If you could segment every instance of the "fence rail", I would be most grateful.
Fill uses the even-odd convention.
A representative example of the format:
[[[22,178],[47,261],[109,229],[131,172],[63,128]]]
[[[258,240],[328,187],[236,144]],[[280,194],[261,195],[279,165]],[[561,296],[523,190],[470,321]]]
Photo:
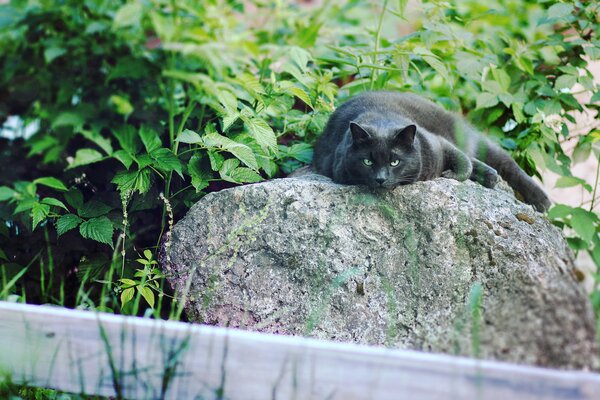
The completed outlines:
[[[8,373],[14,382],[57,389],[70,392],[142,399],[344,399],[486,399],[600,399],[600,375],[586,372],[567,372],[449,356],[321,341],[297,337],[281,336],[168,321],[154,320],[44,306],[35,306],[0,302],[0,372]]]

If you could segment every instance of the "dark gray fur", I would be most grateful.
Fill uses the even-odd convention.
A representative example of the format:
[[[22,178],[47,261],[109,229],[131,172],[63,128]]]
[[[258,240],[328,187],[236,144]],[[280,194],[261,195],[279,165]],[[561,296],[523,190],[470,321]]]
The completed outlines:
[[[313,165],[316,172],[329,177],[337,182],[347,184],[363,184],[371,187],[391,189],[399,185],[443,176],[461,181],[469,178],[491,188],[497,183],[497,172],[527,202],[543,212],[550,206],[550,201],[542,189],[516,163],[510,155],[477,131],[461,118],[415,94],[378,91],[363,93],[352,98],[342,105],[332,114],[322,135],[315,146]],[[368,166],[363,163],[366,158],[374,163]],[[400,161],[396,167],[389,164],[394,161]]]

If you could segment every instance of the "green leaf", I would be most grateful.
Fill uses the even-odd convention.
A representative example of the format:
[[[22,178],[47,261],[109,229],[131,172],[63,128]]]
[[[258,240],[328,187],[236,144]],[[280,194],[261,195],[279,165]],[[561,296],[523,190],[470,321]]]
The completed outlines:
[[[42,199],[41,203],[50,205],[51,206],[56,206],[65,209],[66,211],[70,211],[68,209],[63,202],[55,198],[49,197],[45,197],[47,198]]]
[[[580,185],[586,190],[591,193],[593,189],[591,185],[589,184],[583,179],[571,176],[563,176],[558,179],[555,185],[556,188],[565,188]]]
[[[97,145],[108,155],[112,154],[113,150],[110,140],[104,137],[99,133],[95,131],[83,129],[79,133],[83,136]]]
[[[241,183],[252,183],[261,181],[264,179],[258,173],[251,169],[243,167],[239,167],[229,172],[228,177],[232,182]],[[228,179],[223,178],[227,181]]]
[[[159,137],[157,132],[150,128],[146,126],[142,126],[140,129],[139,134],[143,144],[146,150],[149,154],[161,148],[162,147],[162,143]]]
[[[595,234],[595,227],[594,222],[596,218],[594,214],[586,210],[579,208],[575,208],[572,215],[570,225],[581,238],[587,242],[591,242]]]
[[[113,130],[113,134],[117,139],[122,149],[129,153],[131,155],[137,155],[139,147],[138,135],[136,130],[133,126],[129,125],[123,125]]]
[[[250,117],[250,118],[242,116],[242,118],[247,128],[250,133],[261,147],[266,150],[270,150],[276,154],[278,149],[277,148],[277,143],[276,136],[272,128],[268,125],[266,121],[258,117]]]
[[[126,169],[129,169],[132,163],[133,163],[133,159],[130,154],[126,151],[124,150],[118,150],[113,153],[112,156],[119,161],[124,165]]]
[[[225,159],[221,154],[215,151],[208,151],[207,153],[209,157],[210,164],[213,171],[219,171],[224,163]]]
[[[32,224],[32,230],[34,230],[38,224],[46,219],[50,211],[50,206],[36,202],[32,206],[31,210]]]
[[[73,208],[78,209],[83,205],[84,201],[83,194],[77,189],[74,188],[63,194],[64,197],[68,204],[72,206]]]
[[[133,299],[133,296],[135,291],[136,290],[132,287],[123,290],[120,296],[121,304],[121,308],[122,308],[129,302]]]
[[[201,158],[199,155],[195,155],[190,158],[188,165],[188,172],[190,175],[192,180],[192,184],[197,192],[198,192],[204,189],[209,186],[209,181],[212,177],[212,174],[208,171],[204,170],[201,165]]]
[[[77,227],[83,220],[78,216],[74,214],[65,214],[58,218],[56,222],[56,227],[58,235],[60,236],[68,231]]]
[[[67,53],[67,50],[61,47],[49,47],[44,50],[44,59],[46,63],[46,64],[50,64],[52,61],[61,56]]]
[[[492,69],[492,75],[494,79],[499,85],[502,90],[502,92],[507,92],[510,86],[511,80],[510,76],[502,69],[499,69],[495,68],[497,69]]]
[[[83,125],[85,121],[84,117],[80,114],[76,112],[64,111],[57,115],[53,120],[51,126],[53,129],[62,126],[70,126],[74,127],[78,129]]]
[[[255,156],[251,148],[241,143],[239,143],[227,137],[220,135],[215,132],[209,132],[202,137],[202,140],[205,147],[209,149],[218,149],[230,152],[232,154],[250,168],[254,169],[258,169],[258,164]]]
[[[142,14],[143,10],[142,6],[142,2],[134,0],[134,1],[128,3],[119,8],[114,17],[113,22],[113,28],[120,28],[132,26],[139,26],[141,22]]]
[[[151,260],[152,258],[152,252],[148,249],[147,249],[143,251],[143,254],[146,259]]]
[[[173,153],[171,150],[164,148],[160,148],[154,151],[149,155],[156,161],[155,166],[160,169],[167,172],[173,171],[177,172],[178,175],[183,178],[182,166],[178,158]]]
[[[141,194],[146,193],[150,189],[151,179],[150,181],[151,171],[149,168],[145,168],[135,171],[121,171],[115,175],[111,182],[117,184],[119,191],[122,193],[137,191]]]
[[[490,93],[484,92],[477,94],[476,103],[476,107],[479,109],[489,108],[494,106],[498,104],[498,97],[495,95]]]
[[[118,280],[120,282],[125,285],[123,286],[125,288],[137,286],[138,284],[137,282],[131,279],[125,278],[123,278]]]
[[[292,86],[288,88],[290,92],[301,100],[307,105],[312,108],[313,108],[312,102],[307,92],[303,89],[299,87],[295,86]]]
[[[193,144],[202,142],[202,137],[197,133],[191,130],[187,129],[186,129],[180,133],[177,137],[176,141],[183,143]]]
[[[0,186],[0,201],[6,201],[14,197],[17,193],[17,192],[10,188],[6,186]]]
[[[551,6],[548,10],[548,17],[554,20],[564,18],[573,14],[574,8],[572,4],[562,3],[558,3]]]
[[[109,103],[114,106],[115,111],[119,114],[128,117],[134,110],[133,106],[127,97],[122,96],[118,95],[111,95],[109,99]]]
[[[154,294],[150,288],[148,287],[138,286],[136,287],[138,291],[143,297],[149,305],[153,309],[155,304],[155,299]]]
[[[66,169],[70,169],[85,165],[91,164],[97,162],[102,161],[104,158],[102,154],[96,150],[89,148],[83,148],[85,149],[80,149],[76,151],[75,157],[73,161]]]
[[[570,215],[572,214],[573,208],[569,206],[562,204],[557,204],[551,208],[548,213],[548,218],[551,219],[564,219]]]
[[[66,186],[58,179],[53,177],[41,177],[43,178],[38,178],[33,181],[36,184],[42,185],[61,191],[66,191],[68,190]]]
[[[560,91],[562,89],[571,89],[577,82],[577,77],[572,75],[560,75],[556,80],[554,85],[555,89]]]
[[[102,243],[107,244],[113,248],[112,238],[113,232],[113,226],[111,222],[108,218],[103,216],[104,217],[94,218],[84,222],[80,226],[80,232],[83,237],[89,239]]]
[[[78,213],[80,217],[87,218],[92,218],[101,216],[106,214],[114,208],[102,202],[95,200],[91,200],[86,202],[82,207],[78,209]]]

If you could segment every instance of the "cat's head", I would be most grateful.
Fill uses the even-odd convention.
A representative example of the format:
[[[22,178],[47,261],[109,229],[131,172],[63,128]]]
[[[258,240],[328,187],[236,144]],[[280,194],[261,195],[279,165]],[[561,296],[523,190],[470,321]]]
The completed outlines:
[[[415,182],[419,177],[421,170],[421,163],[420,154],[415,146],[416,126],[411,124],[400,126],[396,124],[360,124],[356,122],[350,122],[349,129],[351,136],[352,144],[348,152],[346,160],[346,168],[356,182],[375,188],[383,188],[390,189],[400,185]]]

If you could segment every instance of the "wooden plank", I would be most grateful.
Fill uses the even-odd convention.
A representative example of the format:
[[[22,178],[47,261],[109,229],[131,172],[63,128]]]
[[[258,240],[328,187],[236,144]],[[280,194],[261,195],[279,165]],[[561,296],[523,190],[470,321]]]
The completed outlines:
[[[215,399],[396,399],[404,398],[435,399],[598,399],[600,395],[600,375],[583,372],[566,372],[448,356],[321,341],[303,338],[272,335],[168,321],[159,321],[43,306],[24,305],[0,302],[0,370],[9,373],[14,381],[71,392],[115,396],[117,392],[126,398]]]

